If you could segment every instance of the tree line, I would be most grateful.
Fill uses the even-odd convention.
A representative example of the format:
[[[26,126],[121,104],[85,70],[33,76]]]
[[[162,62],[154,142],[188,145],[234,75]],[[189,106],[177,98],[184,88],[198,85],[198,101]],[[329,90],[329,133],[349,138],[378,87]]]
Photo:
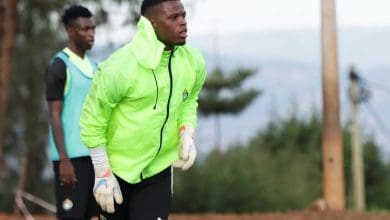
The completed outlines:
[[[310,118],[302,118],[292,115],[285,119],[272,119],[265,128],[258,131],[257,135],[250,140],[248,144],[239,144],[232,146],[225,151],[216,149],[207,154],[205,158],[196,164],[192,169],[185,173],[176,172],[173,198],[173,208],[175,212],[190,212],[195,213],[210,212],[225,213],[234,212],[241,213],[254,212],[298,210],[305,209],[314,201],[322,197],[321,131],[322,127],[321,118],[314,112]],[[388,189],[390,185],[390,164],[383,160],[378,144],[371,137],[367,137],[363,143],[363,151],[367,209],[373,211],[390,209],[390,193]],[[345,187],[347,201],[346,208],[352,208],[351,167],[351,134],[346,126],[343,130],[344,161]]]

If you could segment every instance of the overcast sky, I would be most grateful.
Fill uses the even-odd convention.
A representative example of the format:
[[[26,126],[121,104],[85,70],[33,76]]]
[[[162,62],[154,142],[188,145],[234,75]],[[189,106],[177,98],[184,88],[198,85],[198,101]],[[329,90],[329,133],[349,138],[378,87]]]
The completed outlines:
[[[192,33],[209,33],[216,28],[220,31],[227,32],[290,29],[315,28],[319,28],[320,20],[320,0],[222,0],[198,0],[193,9],[189,9],[189,26]],[[336,0],[337,4],[337,13],[339,26],[343,27],[348,26],[381,27],[386,26],[390,26],[390,0]]]

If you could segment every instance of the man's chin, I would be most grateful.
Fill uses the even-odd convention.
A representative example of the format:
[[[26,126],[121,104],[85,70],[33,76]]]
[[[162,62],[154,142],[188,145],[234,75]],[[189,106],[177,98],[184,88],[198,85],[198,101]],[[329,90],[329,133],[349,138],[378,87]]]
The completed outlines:
[[[181,46],[186,44],[186,43],[185,39],[184,41],[177,42],[176,45]]]
[[[94,44],[86,44],[85,47],[86,50],[88,50],[92,49],[93,45]]]

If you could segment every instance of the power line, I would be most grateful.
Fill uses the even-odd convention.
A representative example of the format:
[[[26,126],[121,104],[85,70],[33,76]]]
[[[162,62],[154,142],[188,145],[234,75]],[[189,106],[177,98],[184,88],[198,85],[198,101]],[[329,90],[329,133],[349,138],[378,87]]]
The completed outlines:
[[[380,116],[375,110],[373,106],[369,101],[370,97],[371,97],[371,93],[370,89],[374,88],[382,90],[390,94],[390,89],[382,84],[371,81],[364,78],[352,71],[350,74],[350,79],[355,80],[359,83],[359,91],[358,102],[367,105],[364,105],[369,114],[371,114],[372,118],[374,119],[380,130],[386,138],[389,144],[390,144],[390,132],[389,130],[384,123],[384,121]]]
[[[366,104],[365,106],[368,112],[371,114],[375,121],[378,125],[380,129],[383,134],[387,139],[389,144],[390,144],[390,137],[389,135],[390,133],[388,129],[384,123],[382,122],[384,122],[379,115],[380,114],[377,114],[375,110],[369,101],[365,103]]]
[[[390,88],[389,88],[386,86],[380,83],[375,82],[370,80],[368,80],[359,76],[359,82],[363,84],[368,87],[372,87],[370,88],[381,90],[385,92],[390,94]]]

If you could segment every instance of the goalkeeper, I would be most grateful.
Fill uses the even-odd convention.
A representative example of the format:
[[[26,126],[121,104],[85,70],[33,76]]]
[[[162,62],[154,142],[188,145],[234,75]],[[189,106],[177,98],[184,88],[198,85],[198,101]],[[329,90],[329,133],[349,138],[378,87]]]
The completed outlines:
[[[137,26],[137,32],[131,42],[116,51],[106,60],[100,64],[94,76],[92,85],[84,105],[80,121],[82,141],[89,147],[95,174],[94,195],[103,212],[105,219],[120,219],[167,220],[171,202],[172,164],[184,170],[191,168],[196,156],[196,151],[193,138],[197,112],[197,99],[205,79],[205,64],[202,55],[196,50],[186,44],[187,33],[186,12],[181,0],[144,0],[141,5],[141,17]]]

